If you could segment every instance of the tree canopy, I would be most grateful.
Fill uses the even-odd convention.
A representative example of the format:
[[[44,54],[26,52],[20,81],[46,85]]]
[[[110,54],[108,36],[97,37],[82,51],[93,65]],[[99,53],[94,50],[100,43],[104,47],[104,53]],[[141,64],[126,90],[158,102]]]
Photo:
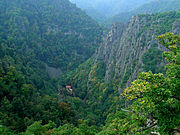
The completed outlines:
[[[168,64],[166,65],[167,69],[166,75],[162,74],[163,73],[154,74],[150,71],[148,72],[144,72],[139,75],[137,80],[133,81],[130,87],[126,88],[123,95],[126,99],[130,101],[131,105],[128,108],[133,112],[133,116],[136,121],[141,124],[139,131],[144,131],[144,129],[148,129],[147,119],[151,120],[151,124],[149,126],[152,130],[150,131],[157,130],[164,134],[169,134],[173,132],[179,124],[179,107],[180,95],[179,91],[180,85],[180,79],[179,81],[180,75],[180,35],[174,35],[171,33],[167,33],[156,37],[162,45],[169,49],[163,53],[164,58],[168,61]],[[151,128],[157,125],[156,130]]]

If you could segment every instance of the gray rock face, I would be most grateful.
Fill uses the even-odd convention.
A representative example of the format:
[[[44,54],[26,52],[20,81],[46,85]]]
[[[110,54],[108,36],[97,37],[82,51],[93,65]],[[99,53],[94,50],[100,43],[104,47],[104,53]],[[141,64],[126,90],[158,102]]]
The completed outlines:
[[[157,32],[159,28],[164,21],[162,18],[156,19],[153,20],[153,15],[145,15],[143,16],[137,16],[133,17],[129,23],[127,25],[119,24],[118,23],[113,25],[112,28],[106,38],[104,38],[104,42],[97,50],[94,56],[95,61],[94,64],[96,64],[99,60],[103,60],[106,66],[106,70],[104,78],[105,82],[113,81],[114,80],[118,80],[119,84],[119,92],[121,93],[125,87],[129,86],[132,81],[137,78],[138,74],[143,71],[145,71],[144,66],[143,60],[142,59],[145,54],[149,49],[154,48],[160,52],[166,50],[164,47],[159,44],[158,43],[155,39],[155,35],[158,35]],[[175,33],[180,33],[180,24],[179,20],[177,20],[172,24],[172,28],[171,31]],[[157,68],[159,65],[159,67],[164,65],[164,61],[160,60],[157,64]]]
[[[123,31],[126,26],[122,24],[115,24],[113,25],[111,30],[107,36],[104,40],[104,42],[97,50],[95,56],[96,62],[98,59],[102,59],[106,65],[107,68],[105,76],[105,81],[108,82],[110,78],[111,80],[112,78],[112,74],[110,73],[114,70],[115,58],[117,54],[117,49],[118,51],[119,44],[118,44],[122,36],[123,32]]]
[[[180,30],[180,19],[176,20],[173,24],[173,33],[175,34],[179,34]]]
[[[51,67],[46,64],[45,67],[46,65],[46,70],[50,77],[52,77],[59,78],[63,73],[61,69],[59,68],[57,68]]]

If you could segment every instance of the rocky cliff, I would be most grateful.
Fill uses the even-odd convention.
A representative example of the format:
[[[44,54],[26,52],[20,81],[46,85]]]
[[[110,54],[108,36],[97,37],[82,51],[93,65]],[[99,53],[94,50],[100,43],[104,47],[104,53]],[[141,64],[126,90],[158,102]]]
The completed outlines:
[[[76,97],[80,97],[82,99],[94,110],[91,111],[98,115],[102,114],[101,118],[106,116],[108,113],[120,108],[123,107],[124,102],[120,95],[125,87],[129,86],[132,81],[137,78],[138,74],[141,72],[150,70],[154,73],[161,72],[165,72],[164,64],[165,66],[165,61],[162,56],[162,51],[166,50],[155,40],[155,35],[159,35],[168,32],[173,32],[176,34],[180,33],[179,29],[180,21],[180,12],[170,12],[168,13],[159,14],[151,15],[140,15],[133,17],[129,23],[125,25],[123,24],[114,24],[106,37],[104,37],[103,42],[100,46],[96,51],[92,58],[87,61],[74,71],[68,74],[65,78],[65,83],[73,86]]]
[[[180,22],[179,17],[174,11],[166,16],[150,15],[144,15],[134,16],[131,20],[127,25],[119,24],[114,24],[111,30],[105,39],[103,44],[99,47],[94,56],[96,64],[99,60],[103,60],[106,66],[105,74],[104,78],[105,82],[109,82],[110,80],[114,80],[118,79],[120,88],[118,89],[126,87],[138,76],[139,72],[146,71],[150,70],[154,72],[163,72],[162,67],[164,62],[161,56],[161,52],[165,49],[155,40],[155,36],[163,33],[164,32],[173,32],[177,35],[180,31]],[[172,22],[167,30],[163,31],[163,28],[168,18],[173,17],[177,19],[172,20]],[[148,56],[149,52],[154,56]]]

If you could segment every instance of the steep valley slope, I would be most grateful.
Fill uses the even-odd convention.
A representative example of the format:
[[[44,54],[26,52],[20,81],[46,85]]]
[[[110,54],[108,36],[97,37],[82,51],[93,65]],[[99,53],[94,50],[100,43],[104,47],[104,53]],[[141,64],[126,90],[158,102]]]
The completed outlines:
[[[143,71],[147,71],[151,70],[153,73],[164,72],[165,70],[164,66],[166,62],[162,57],[161,52],[165,50],[155,39],[155,35],[159,35],[168,32],[173,32],[176,34],[180,34],[180,12],[174,12],[156,14],[154,15],[139,15],[132,18],[130,22],[126,25],[118,23],[113,25],[108,35],[104,38],[104,42],[102,44],[97,50],[93,57],[81,65],[75,70],[69,73],[65,77],[65,81],[64,83],[72,86],[74,90],[75,96],[85,101],[94,114],[98,117],[100,121],[107,116],[108,113],[113,111],[118,110],[125,105],[124,101],[121,97],[121,94],[126,87],[129,86],[132,81],[137,78],[138,74]]]
[[[82,11],[73,4],[66,0],[45,0],[47,1],[39,0],[32,0],[28,1],[22,0],[0,0],[0,48],[1,52],[0,59],[0,63],[2,70],[6,70],[10,66],[14,66],[20,71],[24,73],[27,83],[33,84],[37,88],[43,90],[44,93],[48,92],[50,93],[57,90],[57,85],[53,83],[52,78],[58,78],[65,72],[73,69],[91,57],[101,40],[103,29],[94,21]]]
[[[76,68],[81,63],[82,63],[92,56],[101,41],[103,30],[98,24],[81,10],[67,0],[1,0],[0,3],[0,134],[17,134],[26,130],[28,126],[34,123],[35,125],[39,123],[47,124],[51,121],[58,126],[68,123],[77,123],[77,118],[79,118],[75,111],[71,109],[67,103],[60,103],[57,98],[58,84],[58,80],[63,73]],[[42,132],[38,130],[35,134]],[[33,134],[35,133],[25,133],[28,134]]]

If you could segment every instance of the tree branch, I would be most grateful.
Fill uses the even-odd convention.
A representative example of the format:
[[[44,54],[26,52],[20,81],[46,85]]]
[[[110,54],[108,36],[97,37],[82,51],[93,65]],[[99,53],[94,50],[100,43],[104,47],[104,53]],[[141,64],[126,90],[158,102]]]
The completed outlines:
[[[138,96],[135,98],[140,99],[138,98],[143,98],[145,96]]]
[[[136,113],[146,117],[148,116],[142,113],[133,111],[122,109],[120,110],[127,112]]]
[[[135,133],[144,131],[157,125],[157,123],[155,123],[147,127],[137,131]]]
[[[175,96],[171,96],[169,97],[174,98],[180,101],[180,98]]]
[[[174,133],[180,133],[180,130],[176,129],[173,129],[172,133],[171,131],[172,135]]]

